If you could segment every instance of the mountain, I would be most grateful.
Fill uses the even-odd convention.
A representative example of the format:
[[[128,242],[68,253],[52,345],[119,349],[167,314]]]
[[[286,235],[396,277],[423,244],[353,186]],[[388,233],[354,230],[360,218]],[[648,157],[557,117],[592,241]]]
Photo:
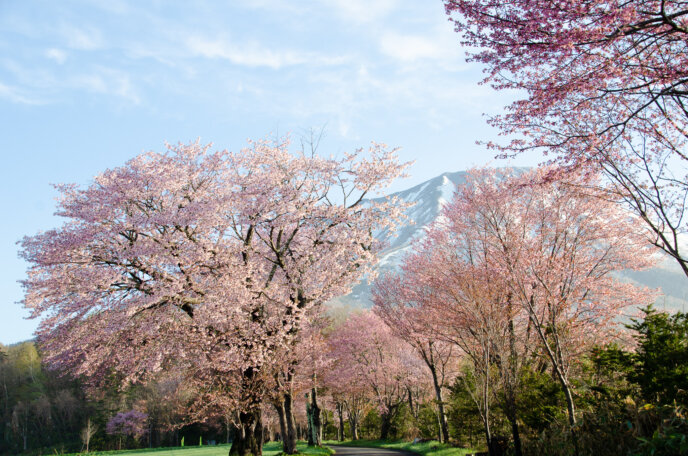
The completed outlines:
[[[405,212],[408,222],[391,234],[387,247],[381,253],[380,260],[375,269],[379,272],[394,270],[400,263],[405,254],[410,251],[413,241],[424,235],[425,227],[437,218],[442,206],[452,198],[456,186],[465,183],[467,174],[464,170],[459,172],[445,173],[413,187],[390,195],[397,197],[403,202],[416,203]],[[656,303],[659,308],[670,308],[678,310],[688,310],[688,280],[674,260],[668,258],[659,262],[654,268],[644,271],[625,271],[618,276],[621,280],[633,282],[653,288],[660,288],[663,294]],[[342,307],[346,309],[357,308],[368,308],[372,306],[370,285],[366,279],[355,286],[348,295],[337,297],[329,302],[329,306],[334,309]],[[387,237],[389,233],[383,231],[377,235],[382,238]],[[646,303],[638,303],[642,306]]]

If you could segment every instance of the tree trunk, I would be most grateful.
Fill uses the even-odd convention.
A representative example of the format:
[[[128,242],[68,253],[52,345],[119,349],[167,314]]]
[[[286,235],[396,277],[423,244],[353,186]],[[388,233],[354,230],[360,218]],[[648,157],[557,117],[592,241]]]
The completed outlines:
[[[275,409],[278,416],[279,425],[280,429],[280,438],[282,442],[283,446],[283,453],[284,451],[284,446],[285,436],[287,435],[286,424],[286,419],[283,400],[272,403]]]
[[[489,362],[490,358],[489,353],[489,345],[485,351],[485,377],[483,389],[483,400],[485,412],[484,415],[484,422],[487,446],[490,456],[495,456],[493,448],[491,431],[489,422],[490,412],[489,395],[490,377]]]
[[[416,421],[418,419],[418,415],[415,408],[414,407],[414,403],[411,388],[407,386],[407,398],[410,412]]]
[[[578,442],[578,435],[576,427],[577,422],[575,414],[575,407],[572,395],[571,390],[565,378],[560,374],[560,379],[565,396],[567,404],[567,409],[569,417],[569,422],[571,429],[571,436],[573,441],[574,449],[574,454],[577,456],[580,454]]]
[[[439,382],[435,366],[433,366],[430,368],[432,375],[434,388],[438,405],[438,410],[440,425],[441,435],[440,442],[444,443],[448,443],[449,441],[448,423],[445,410],[444,405],[441,386]]]
[[[380,440],[388,440],[392,425],[392,421],[395,416],[397,411],[398,405],[393,405],[395,406],[388,407],[387,411],[381,415],[381,429]]]
[[[506,411],[507,417],[511,424],[512,432],[512,436],[514,444],[514,456],[522,456],[522,447],[517,417],[516,391],[517,379],[519,374],[517,366],[516,338],[515,335],[511,296],[510,294],[507,301],[509,316],[509,344],[510,348],[509,371],[511,378],[507,383],[506,401],[507,403]]]
[[[287,454],[296,454],[297,431],[293,411],[293,399],[291,393],[285,393],[284,398],[284,406],[285,416],[286,432],[282,438],[283,440],[283,452]]]
[[[355,415],[356,414],[353,414],[349,413],[349,420],[351,436],[352,440],[357,440],[359,439],[358,432],[358,421]]]
[[[321,409],[320,418],[321,416],[320,438],[321,443],[323,440],[327,438],[327,430],[329,423],[329,415],[326,409]]]
[[[436,416],[438,420],[438,441],[441,443],[445,443],[445,441],[443,439],[442,431],[441,426],[441,420],[439,412],[439,409],[436,415]]]
[[[315,445],[314,430],[314,425],[313,412],[308,393],[307,392],[305,396],[306,400],[306,407],[307,429],[307,444],[310,448]]]
[[[310,402],[308,402],[308,394],[306,395],[307,401],[306,405],[308,421],[308,446],[321,446],[322,442],[322,436],[321,415],[320,417],[321,410],[317,403],[317,391],[314,386],[311,391]]]
[[[391,427],[391,417],[389,413],[385,413],[380,417],[382,418],[380,439],[382,440],[386,440],[388,439]]]
[[[523,455],[521,442],[519,428],[517,420],[516,409],[514,398],[507,393],[506,404],[506,412],[507,418],[511,424],[513,443],[514,441],[514,456],[521,456]]]
[[[338,441],[343,441],[344,439],[344,427],[343,408],[343,404],[337,401],[336,406],[336,411],[338,415],[339,426],[338,429]]]
[[[230,415],[226,415],[225,417],[226,433],[226,443],[229,444],[230,442],[230,434],[231,424]],[[178,441],[179,437],[177,431],[175,431],[176,438]]]
[[[491,429],[490,431],[489,421],[485,419],[483,419],[484,429],[487,447],[488,447],[488,452],[490,456],[494,456],[492,448],[493,448],[492,442]]]
[[[576,425],[575,408],[573,400],[571,391],[567,381],[562,377],[560,377],[561,382],[564,392],[567,404],[567,409],[569,417],[569,422],[572,428]]]
[[[255,409],[239,413],[239,422],[236,433],[229,452],[229,456],[262,456],[262,437],[263,432],[261,411],[260,408],[253,408]]]

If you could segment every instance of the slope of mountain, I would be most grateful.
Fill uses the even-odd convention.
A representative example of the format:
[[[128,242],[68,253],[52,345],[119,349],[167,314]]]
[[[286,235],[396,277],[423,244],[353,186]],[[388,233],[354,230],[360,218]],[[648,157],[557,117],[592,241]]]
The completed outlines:
[[[396,268],[404,256],[411,248],[413,242],[424,234],[425,227],[435,220],[444,204],[452,198],[456,186],[466,182],[466,171],[443,174],[406,190],[391,194],[404,202],[416,203],[405,212],[408,222],[391,234],[387,247],[381,253],[380,260],[376,268],[377,272],[386,272]],[[657,301],[658,307],[688,310],[688,280],[672,259],[665,259],[654,268],[644,271],[625,271],[620,278],[653,288],[660,288],[663,294]],[[372,306],[370,284],[365,279],[353,288],[350,294],[333,299],[329,304],[330,308],[367,308]],[[389,233],[381,232],[379,237],[387,237]],[[640,307],[646,303],[639,303]]]

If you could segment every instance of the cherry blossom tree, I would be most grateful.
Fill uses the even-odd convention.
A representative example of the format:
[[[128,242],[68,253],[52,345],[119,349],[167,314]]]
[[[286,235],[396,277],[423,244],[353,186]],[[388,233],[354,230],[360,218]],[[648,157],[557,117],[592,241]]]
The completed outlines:
[[[492,0],[444,0],[444,4],[465,44],[472,49],[471,60],[485,64],[487,76],[484,80],[499,90],[516,90],[525,96],[510,105],[506,114],[492,118],[490,122],[515,139],[507,145],[490,144],[507,155],[534,149],[543,150],[567,170],[584,169],[603,172],[610,189],[622,197],[651,230],[652,242],[675,259],[688,276],[688,262],[681,246],[681,236],[687,233],[686,203],[688,196],[688,111],[686,103],[688,94],[688,8],[683,0],[626,1],[604,0],[579,1],[521,0],[503,2]]]
[[[443,397],[443,390],[452,380],[452,369],[451,363],[457,361],[452,356],[452,346],[439,336],[432,322],[428,322],[427,301],[437,296],[419,276],[406,271],[400,274],[383,276],[374,283],[373,293],[374,311],[392,331],[395,336],[403,340],[413,347],[431,373],[437,406],[440,432],[438,438],[440,442],[449,442],[449,432]]]
[[[484,339],[508,341],[502,352],[513,353],[517,326],[528,327],[534,334],[565,394],[570,424],[575,427],[576,419],[574,401],[569,380],[570,371],[583,351],[593,343],[601,343],[614,335],[618,319],[627,307],[651,300],[652,294],[614,278],[615,271],[648,267],[654,261],[636,219],[614,202],[604,199],[602,194],[580,190],[594,187],[587,176],[578,176],[575,181],[530,185],[551,171],[544,167],[518,176],[506,171],[500,173],[487,169],[471,171],[467,184],[458,190],[454,198],[443,210],[442,217],[428,236],[429,242],[450,253],[449,262],[434,264],[432,271],[452,269],[452,265],[467,265],[466,269],[451,276],[441,274],[436,289],[445,289],[457,303],[474,302],[476,306],[459,305],[462,318],[453,320],[466,327],[474,326],[485,333]],[[507,338],[490,337],[495,331],[510,334]],[[488,349],[491,343],[480,343],[481,353]],[[493,309],[485,314],[486,305],[490,302]],[[500,319],[495,304],[502,306]],[[486,364],[491,357],[483,352]]]
[[[490,235],[485,226],[475,225],[464,231],[447,230],[445,226],[439,223],[430,230],[427,238],[417,246],[414,253],[406,258],[403,264],[404,282],[421,291],[422,300],[419,301],[427,327],[425,331],[434,331],[435,337],[450,342],[463,356],[464,372],[460,377],[480,414],[484,429],[487,447],[492,451],[491,410],[500,380],[503,385],[505,411],[512,428],[515,454],[522,454],[517,413],[518,405],[516,395],[521,371],[534,352],[526,317],[512,298],[507,279],[489,258]]]
[[[142,381],[156,372],[173,368],[185,372],[199,393],[194,409],[198,419],[235,409],[237,432],[229,454],[262,454],[261,409],[274,374],[283,361],[277,354],[290,351],[308,317],[325,301],[348,290],[350,284],[368,272],[379,246],[372,233],[392,226],[402,213],[392,202],[364,202],[365,198],[402,174],[405,166],[398,163],[394,151],[377,144],[336,159],[291,152],[286,142],[258,141],[237,153],[211,151],[198,143],[170,146],[166,153],[149,152],[97,176],[86,189],[71,185],[57,186],[62,195],[57,214],[66,220],[63,226],[22,240],[22,256],[30,265],[24,303],[34,317],[43,317],[37,335],[51,365],[71,368],[74,374],[86,376],[94,387],[115,375],[124,385]]]
[[[615,280],[614,271],[647,267],[652,263],[649,247],[635,218],[613,201],[605,199],[606,194],[589,190],[597,187],[590,176],[574,176],[576,180],[549,182],[544,177],[552,170],[545,168],[518,175],[509,170],[482,169],[470,171],[466,185],[458,189],[452,201],[443,208],[441,215],[401,264],[401,273],[379,280],[375,296],[379,311],[401,324],[407,337],[414,329],[398,317],[402,306],[412,309],[417,332],[429,334],[452,343],[465,357],[471,370],[466,386],[481,414],[488,448],[493,453],[490,416],[496,388],[500,381],[503,388],[506,414],[511,424],[516,455],[521,453],[518,420],[518,384],[521,372],[534,357],[545,356],[565,394],[571,423],[575,426],[575,407],[569,379],[576,360],[591,344],[601,343],[615,335],[615,323],[626,307],[652,299],[647,292]]]
[[[119,447],[121,450],[121,441],[122,437],[130,437],[137,439],[141,437],[147,432],[146,425],[148,419],[148,415],[137,410],[133,409],[126,412],[120,412],[113,416],[106,424],[106,432],[111,435],[119,436]]]
[[[352,371],[348,369],[344,372],[340,367],[343,363],[338,360],[334,359],[333,368],[325,372],[322,379],[324,385],[328,390],[332,398],[338,416],[339,434],[340,440],[344,440],[344,414],[346,414],[346,420],[348,421],[351,440],[359,440],[359,425],[362,419],[372,406],[371,390],[360,376],[352,375]],[[328,344],[332,344],[333,340],[328,338]]]
[[[436,340],[451,344],[462,357],[463,374],[459,375],[476,406],[482,420],[487,448],[492,447],[491,410],[495,396],[497,383],[528,357],[522,349],[528,345],[519,342],[517,351],[516,337],[513,322],[516,317],[513,306],[508,300],[508,290],[505,283],[483,258],[480,251],[485,234],[476,227],[469,231],[453,233],[436,226],[428,232],[429,237],[417,244],[412,254],[407,256],[402,264],[402,273],[397,276],[397,287],[405,287],[408,303],[413,303],[422,319],[415,321],[418,326],[425,324],[424,332],[432,335]],[[520,441],[516,416],[516,403],[513,389],[505,388],[507,393],[507,416],[512,424],[516,454],[520,454]],[[516,386],[511,382],[507,386]]]
[[[384,440],[388,438],[392,422],[407,397],[409,387],[413,382],[423,382],[421,362],[408,344],[396,337],[382,319],[371,311],[364,311],[352,315],[329,335],[333,350],[333,356],[337,362],[336,373],[340,384],[356,383],[365,385],[371,392],[380,413],[382,422],[380,438]]]

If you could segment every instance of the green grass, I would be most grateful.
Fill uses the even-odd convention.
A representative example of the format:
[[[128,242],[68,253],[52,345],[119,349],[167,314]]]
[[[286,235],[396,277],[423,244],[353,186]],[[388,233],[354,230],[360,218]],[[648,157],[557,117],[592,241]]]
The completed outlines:
[[[114,455],[118,456],[123,455],[130,455],[143,456],[147,455],[156,456],[227,456],[229,451],[230,445],[226,444],[211,446],[193,446],[151,449],[123,450],[118,451],[92,452],[88,453],[89,456]],[[315,456],[328,456],[334,452],[328,447],[317,448],[307,447],[306,443],[300,442],[297,445],[297,449],[300,454]],[[263,456],[276,456],[281,453],[282,447],[280,442],[268,442],[263,447]],[[75,453],[71,455],[86,455],[86,453]]]
[[[459,448],[433,441],[418,443],[399,441],[367,440],[348,440],[343,442],[333,441],[326,441],[325,444],[334,446],[339,445],[362,447],[369,447],[393,449],[403,450],[427,456],[462,456],[476,452],[473,449]]]

